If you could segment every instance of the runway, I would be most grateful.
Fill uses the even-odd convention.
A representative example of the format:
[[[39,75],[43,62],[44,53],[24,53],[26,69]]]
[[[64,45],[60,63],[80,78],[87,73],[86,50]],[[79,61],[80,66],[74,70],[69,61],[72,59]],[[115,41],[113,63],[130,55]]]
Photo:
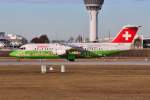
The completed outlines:
[[[112,59],[107,60],[101,59],[79,59],[74,62],[70,62],[63,59],[43,60],[32,60],[30,59],[18,61],[14,59],[3,59],[3,60],[1,59],[0,61],[0,65],[150,65],[150,60],[146,59],[134,60],[135,59],[130,60],[126,60]]]
[[[19,62],[16,61],[16,59],[0,59],[0,97],[3,100],[42,100],[99,100],[100,97],[103,100],[149,100],[150,96],[150,69],[149,64],[150,66],[150,61],[145,59],[87,59],[77,59],[76,62],[69,62],[63,59],[59,59],[43,60],[41,63],[40,60],[23,59]],[[47,74],[41,74],[40,67],[41,64],[53,65],[54,70],[52,71],[47,69]],[[60,66],[58,66],[62,64],[66,65],[66,73],[60,73]]]

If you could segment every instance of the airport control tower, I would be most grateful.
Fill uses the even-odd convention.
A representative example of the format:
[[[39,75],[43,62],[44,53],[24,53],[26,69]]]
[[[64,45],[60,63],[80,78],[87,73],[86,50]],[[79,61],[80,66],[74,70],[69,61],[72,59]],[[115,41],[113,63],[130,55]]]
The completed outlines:
[[[90,17],[90,33],[89,40],[90,42],[94,42],[98,41],[98,13],[100,9],[101,11],[101,8],[104,2],[104,0],[84,0],[85,5],[87,10],[89,11]]]

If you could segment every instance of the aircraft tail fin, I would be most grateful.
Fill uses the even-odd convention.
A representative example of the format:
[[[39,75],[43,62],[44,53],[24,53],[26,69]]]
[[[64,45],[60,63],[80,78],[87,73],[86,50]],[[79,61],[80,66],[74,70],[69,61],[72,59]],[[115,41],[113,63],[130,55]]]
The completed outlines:
[[[112,41],[111,43],[132,43],[140,26],[126,26],[122,28],[122,29],[118,34]]]

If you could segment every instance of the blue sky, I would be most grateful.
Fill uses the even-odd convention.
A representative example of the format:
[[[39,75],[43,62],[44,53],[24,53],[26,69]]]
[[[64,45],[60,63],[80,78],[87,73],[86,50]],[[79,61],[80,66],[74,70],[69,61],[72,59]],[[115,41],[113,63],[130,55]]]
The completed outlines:
[[[89,33],[89,23],[88,13],[85,8],[82,0],[0,0],[0,31],[3,31],[9,33],[15,33],[24,36],[30,40],[31,38],[35,36],[39,36],[41,34],[46,34],[48,35],[50,39],[67,39],[71,36],[76,36],[80,34],[81,34],[85,37],[88,37]],[[105,2],[101,11],[100,10],[99,19],[99,36],[100,38],[107,37],[109,31],[111,32],[111,36],[115,36],[122,26],[129,24],[134,25],[142,25],[143,27],[139,32],[139,34],[143,34],[145,38],[146,37],[150,37],[150,27],[149,29],[150,23],[150,12],[149,14],[150,6],[150,0],[105,0]]]

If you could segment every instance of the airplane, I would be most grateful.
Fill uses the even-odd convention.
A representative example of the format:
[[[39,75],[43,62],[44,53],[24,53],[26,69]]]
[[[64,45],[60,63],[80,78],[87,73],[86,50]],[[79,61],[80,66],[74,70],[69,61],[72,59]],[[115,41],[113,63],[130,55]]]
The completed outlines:
[[[26,44],[20,47],[19,50],[12,51],[10,54],[10,56],[15,57],[20,59],[21,58],[39,59],[54,59],[63,58],[68,60],[69,61],[75,61],[76,58],[86,58],[108,56],[122,51],[131,49],[131,46],[135,38],[137,32],[140,26],[133,26],[129,25],[131,26],[124,26],[115,38],[109,43],[59,43],[41,44]]]

